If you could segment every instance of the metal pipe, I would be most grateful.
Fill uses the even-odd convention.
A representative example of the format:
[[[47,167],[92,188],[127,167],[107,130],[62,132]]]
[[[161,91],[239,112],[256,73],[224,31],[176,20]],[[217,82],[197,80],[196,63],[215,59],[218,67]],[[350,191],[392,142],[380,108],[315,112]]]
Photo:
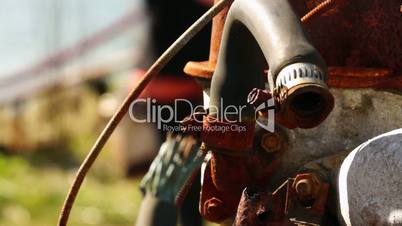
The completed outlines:
[[[269,64],[269,70],[274,82],[274,89],[281,95],[278,99],[280,113],[297,127],[306,128],[314,127],[323,121],[332,109],[333,105],[333,97],[329,92],[326,84],[327,76],[327,70],[325,62],[313,46],[307,34],[302,27],[298,18],[287,0],[235,0],[230,9],[225,24],[216,70],[212,79],[210,106],[210,115],[219,119],[220,111],[230,105],[241,106],[247,106],[242,112],[242,120],[255,120],[255,113],[253,107],[246,102],[248,93],[254,88],[264,89],[264,70]]]

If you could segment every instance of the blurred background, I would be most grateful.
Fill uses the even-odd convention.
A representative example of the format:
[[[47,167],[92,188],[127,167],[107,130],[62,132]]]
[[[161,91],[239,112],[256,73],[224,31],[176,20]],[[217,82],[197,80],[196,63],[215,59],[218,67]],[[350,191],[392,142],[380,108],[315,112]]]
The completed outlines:
[[[55,225],[65,196],[79,166],[107,121],[132,87],[151,63],[194,21],[206,10],[211,1],[183,0],[85,0],[0,0],[0,226],[32,226]],[[70,224],[75,226],[92,225],[134,225],[141,199],[138,184],[164,139],[166,131],[158,131],[153,124],[136,124],[126,117],[115,132],[90,172],[79,194],[70,219]],[[172,104],[175,98],[186,98],[196,103],[202,103],[202,91],[196,82],[183,74],[182,69],[188,60],[203,60],[208,59],[210,27],[202,31],[162,72],[143,93],[142,97],[156,98],[159,104]],[[185,203],[189,219],[182,219],[182,225],[202,225],[197,215],[198,207],[197,194],[199,190],[195,186],[192,199]],[[179,117],[185,117],[188,109],[183,107]],[[145,111],[140,107],[134,110],[140,114]]]

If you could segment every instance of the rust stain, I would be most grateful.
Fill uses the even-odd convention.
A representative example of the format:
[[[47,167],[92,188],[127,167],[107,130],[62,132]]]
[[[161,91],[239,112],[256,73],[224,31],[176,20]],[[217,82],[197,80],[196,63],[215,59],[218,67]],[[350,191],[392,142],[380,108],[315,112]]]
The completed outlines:
[[[308,16],[309,20],[303,24],[310,34],[316,47],[323,56],[329,66],[329,86],[339,88],[389,88],[402,89],[402,41],[402,6],[396,1],[370,0],[336,0],[332,1],[312,0],[301,1],[291,0],[296,12],[300,16]],[[189,62],[184,69],[186,73],[193,76],[210,79],[213,74],[219,49],[224,22],[227,11],[225,11],[214,21],[211,39],[210,60],[202,62]],[[314,17],[309,16],[319,4],[326,5],[322,12],[314,14]]]

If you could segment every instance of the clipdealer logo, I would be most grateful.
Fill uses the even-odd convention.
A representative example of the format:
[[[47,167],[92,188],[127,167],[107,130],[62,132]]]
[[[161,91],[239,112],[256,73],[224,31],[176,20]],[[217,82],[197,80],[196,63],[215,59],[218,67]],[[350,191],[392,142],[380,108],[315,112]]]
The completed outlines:
[[[154,123],[158,130],[170,131],[177,132],[181,130],[180,124],[182,119],[177,117],[180,107],[186,106],[187,109],[190,109],[190,113],[192,116],[195,112],[207,114],[207,110],[205,110],[203,105],[198,105],[194,106],[191,102],[185,99],[176,99],[172,105],[159,105],[155,99],[151,98],[146,98],[144,99],[138,99],[132,102],[129,109],[129,115],[132,121],[139,123]],[[229,124],[225,124],[215,125],[204,128],[201,126],[192,125],[185,127],[192,132],[199,132],[205,129],[224,133],[230,131],[241,132],[245,132],[247,128],[243,125],[235,124],[242,122],[242,118],[243,110],[247,108],[246,104],[237,106],[233,105],[223,106],[223,99],[221,99],[219,108],[216,106],[210,106],[210,110],[215,107],[214,111],[219,113],[216,119],[213,119],[209,122],[216,122],[223,121]],[[274,131],[274,99],[270,99],[262,104],[255,109],[256,123],[263,128],[270,132]],[[258,112],[266,110],[268,108],[268,121],[262,120],[258,117],[259,113]],[[145,110],[145,114],[136,114],[134,110],[137,106]],[[193,120],[200,125],[203,123],[202,118],[193,117]]]
[[[271,98],[256,107],[255,111],[255,115],[256,123],[261,127],[269,132],[273,133],[275,129],[275,103],[274,98]],[[259,112],[264,112],[262,111],[267,111],[267,120],[260,120],[262,119],[257,116],[259,116]]]

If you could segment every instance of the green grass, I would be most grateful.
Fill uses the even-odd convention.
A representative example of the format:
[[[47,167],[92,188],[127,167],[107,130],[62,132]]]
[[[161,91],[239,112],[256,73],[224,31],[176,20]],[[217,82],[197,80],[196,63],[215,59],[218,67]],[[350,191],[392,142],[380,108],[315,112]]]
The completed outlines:
[[[0,109],[0,226],[56,226],[59,212],[67,192],[77,170],[78,164],[82,161],[106,122],[105,118],[100,118],[97,113],[98,96],[84,86],[61,93],[55,92],[48,96],[24,104],[23,112],[16,113],[12,108]],[[141,200],[141,195],[138,188],[140,178],[130,180],[122,178],[122,168],[117,161],[112,142],[109,142],[93,166],[80,191],[71,214],[69,226],[132,226],[135,222]],[[11,155],[1,154],[2,152],[15,153]],[[16,127],[15,121],[19,122]]]
[[[70,184],[75,174],[75,168],[70,170],[44,166],[38,167],[33,167],[26,158],[17,156],[10,156],[0,155],[0,226],[37,226],[56,225],[59,211]],[[136,216],[141,198],[138,188],[139,180],[118,179],[108,176],[98,176],[99,172],[90,175],[84,183],[78,197],[70,218],[70,225],[79,226],[83,226],[96,225],[100,226],[121,225],[131,225],[135,222]]]

